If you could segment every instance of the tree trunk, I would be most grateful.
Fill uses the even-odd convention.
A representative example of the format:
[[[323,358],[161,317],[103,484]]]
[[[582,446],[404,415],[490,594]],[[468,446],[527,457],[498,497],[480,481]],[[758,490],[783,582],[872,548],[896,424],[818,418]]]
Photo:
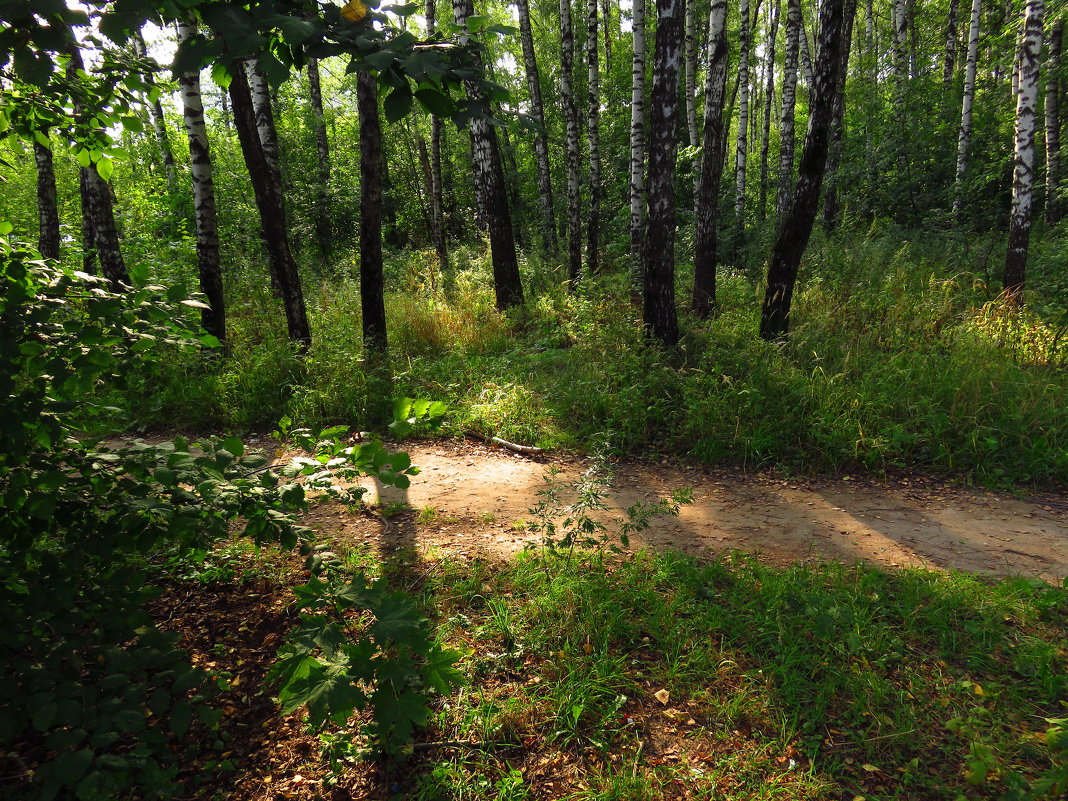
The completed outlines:
[[[573,85],[574,38],[572,29],[570,0],[559,0],[561,44],[561,101],[564,107],[567,184],[569,279],[573,285],[579,280],[582,265],[580,204],[579,135],[578,114]]]
[[[697,147],[699,143],[696,107],[697,40],[695,18],[696,13],[695,2],[686,2],[684,38],[684,72],[685,78],[684,91],[686,107],[686,121],[688,136],[688,143],[690,147]]]
[[[83,271],[91,275],[96,273],[96,240],[91,211],[92,201],[91,197],[92,191],[89,174],[93,167],[79,167],[79,193],[81,213],[81,219],[82,265]]]
[[[259,66],[258,59],[253,58],[246,62],[246,72],[250,86],[255,116],[256,128],[262,144],[262,148],[269,172],[278,189],[278,194],[284,205],[284,190],[281,177],[280,148],[275,122],[269,85],[264,74]]]
[[[594,275],[599,272],[599,227],[601,184],[600,138],[599,131],[600,79],[598,57],[598,0],[588,0],[587,7],[588,116],[588,141],[590,168],[589,179],[590,183],[588,224],[587,229],[587,274]]]
[[[1045,102],[1046,164],[1046,184],[1045,215],[1048,225],[1055,225],[1061,219],[1060,202],[1061,167],[1060,146],[1060,84],[1059,76],[1064,24],[1062,19],[1058,19],[1054,24],[1050,34]]]
[[[906,8],[906,0],[895,0],[893,11],[893,39],[895,83],[895,102],[899,107],[904,97],[904,86],[908,76],[908,53],[907,42],[908,34]]]
[[[977,65],[977,55],[980,27],[981,0],[972,0],[969,30],[969,34],[961,119],[959,135],[953,206],[953,215],[959,217],[964,205],[964,182],[971,131],[972,111],[975,88]]]
[[[789,330],[789,315],[798,268],[814,223],[828,149],[836,95],[839,85],[839,70],[846,68],[842,62],[845,0],[823,0],[820,11],[820,40],[815,68],[807,133],[799,165],[798,177],[792,198],[780,226],[769,264],[767,286],[761,317],[760,335],[767,340],[783,338]]]
[[[502,310],[523,304],[523,294],[499,148],[495,129],[484,116],[473,116],[469,122],[473,149],[473,164],[477,183],[481,185],[486,206],[497,307]],[[473,0],[453,0],[454,17],[457,25],[464,26],[468,17],[473,15]],[[466,88],[469,99],[485,109],[488,103],[477,83],[468,81]],[[466,37],[461,35],[461,42],[466,42]]]
[[[1022,298],[1032,216],[1035,117],[1038,93],[1039,63],[1043,31],[1043,0],[1027,0],[1024,12],[1024,27],[1019,55],[1020,71],[1016,110],[1014,169],[1008,243],[1004,275],[1004,288],[1008,296],[1017,303],[1022,303]]]
[[[199,69],[184,74],[179,78],[183,108],[183,113],[190,153],[191,174],[194,203],[198,273],[201,292],[206,296],[209,309],[202,310],[201,317],[203,328],[223,342],[226,338],[224,297],[220,261],[216,203],[213,178],[213,166],[207,134],[201,91]],[[179,42],[185,42],[197,32],[196,23],[184,21],[178,25]]]
[[[611,13],[612,5],[612,0],[602,0],[601,7],[601,13],[604,45],[605,49],[604,72],[607,75],[611,75],[612,22],[612,17]]]
[[[311,343],[311,337],[298,270],[291,252],[280,187],[268,163],[258,129],[252,94],[245,71],[238,65],[234,65],[229,90],[235,125],[243,155],[252,183],[261,225],[262,237],[266,247],[272,275],[276,277],[286,316],[289,337],[305,351]]]
[[[646,25],[645,0],[632,0],[632,88],[630,133],[629,226],[631,249],[631,284],[636,289],[642,287],[644,282],[645,194],[644,172],[645,160],[645,129],[644,125],[645,95],[645,45]]]
[[[788,0],[785,36],[785,55],[780,132],[780,146],[779,179],[776,206],[779,219],[784,214],[790,198],[793,181],[793,169],[795,138],[795,114],[799,48],[801,25],[801,11],[800,0]]]
[[[810,53],[809,41],[804,20],[803,9],[799,8],[798,14],[800,63],[805,85],[811,89],[813,85],[813,70],[812,57]]]
[[[952,80],[955,63],[957,44],[957,20],[959,8],[959,0],[950,0],[946,32],[946,40],[943,63],[943,83],[948,86]]]
[[[444,221],[444,203],[442,185],[441,144],[443,129],[443,121],[438,116],[431,116],[430,123],[431,134],[430,143],[431,186],[430,193],[433,224],[433,237],[439,264],[439,270],[445,275],[449,275],[449,263]],[[426,0],[426,21],[428,38],[434,38],[436,34],[436,0]]]
[[[692,310],[699,318],[706,319],[716,308],[717,223],[719,189],[723,166],[722,152],[726,136],[723,117],[728,61],[728,52],[726,34],[727,0],[712,0],[710,9],[708,43],[709,59],[705,89],[704,125],[701,164],[697,191],[695,220],[694,283],[692,299]]]
[[[56,259],[60,257],[60,221],[58,209],[56,181],[52,150],[35,139],[34,146],[37,180],[37,199],[39,222],[38,250],[44,258]],[[42,131],[42,135],[47,136],[47,131]]]
[[[768,181],[768,166],[770,142],[770,132],[774,93],[776,42],[779,23],[779,15],[780,7],[779,0],[774,0],[770,10],[770,30],[768,40],[766,44],[766,58],[767,68],[762,128],[760,159],[760,193],[758,210],[759,218],[762,222],[766,217],[766,213]]]
[[[657,0],[657,22],[655,40],[653,83],[650,100],[649,181],[649,211],[645,250],[645,275],[643,299],[643,319],[646,332],[668,348],[676,348],[679,336],[674,283],[674,253],[676,214],[674,185],[679,107],[679,78],[683,48],[685,0]]]
[[[149,104],[156,137],[165,171],[169,194],[174,194],[177,190],[177,178],[175,166],[175,160],[168,133],[161,99],[157,98]],[[144,59],[148,57],[146,45],[142,34],[140,30],[134,32],[131,38],[135,56],[140,59]],[[152,75],[146,75],[147,80],[152,80]]]
[[[748,146],[749,104],[749,67],[748,63],[751,45],[749,0],[740,0],[739,66],[738,70],[739,92],[739,119],[736,142],[735,174],[736,182],[735,209],[735,236],[732,244],[736,255],[744,234],[744,224],[746,173]]]
[[[824,201],[824,226],[827,233],[832,233],[837,226],[840,212],[837,171],[840,163],[842,143],[844,132],[844,119],[846,95],[846,83],[856,7],[856,0],[845,0],[842,53],[833,113],[831,136],[826,171],[828,185]]]
[[[309,86],[309,98],[313,114],[318,161],[318,173],[316,229],[321,261],[324,267],[329,263],[331,248],[330,193],[331,164],[321,87],[318,59],[309,57],[307,67]]]
[[[357,77],[361,179],[360,282],[363,344],[366,352],[385,353],[388,348],[384,293],[382,235],[383,151],[376,78],[369,73],[361,71]]]
[[[538,127],[534,140],[538,184],[542,223],[542,237],[545,251],[554,257],[559,249],[556,235],[556,224],[549,158],[548,136],[542,99],[539,72],[537,66],[530,19],[528,0],[516,0],[527,84],[533,116]]]

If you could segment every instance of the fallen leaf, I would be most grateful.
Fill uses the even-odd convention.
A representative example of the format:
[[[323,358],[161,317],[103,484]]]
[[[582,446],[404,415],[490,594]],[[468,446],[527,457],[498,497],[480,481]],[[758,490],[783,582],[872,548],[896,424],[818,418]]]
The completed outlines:
[[[878,772],[879,768],[869,763],[862,764],[863,769],[868,772]]]
[[[670,698],[670,693],[666,689],[662,689],[654,693],[654,697],[662,704],[666,706],[669,702]]]

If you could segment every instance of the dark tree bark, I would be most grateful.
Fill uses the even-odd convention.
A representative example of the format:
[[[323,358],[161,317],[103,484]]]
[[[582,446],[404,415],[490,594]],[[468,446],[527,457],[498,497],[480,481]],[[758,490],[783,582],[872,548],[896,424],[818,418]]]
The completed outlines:
[[[495,129],[484,116],[475,116],[470,121],[474,168],[477,184],[481,186],[487,214],[497,307],[502,310],[523,304],[523,293],[499,147]],[[469,16],[473,16],[473,0],[453,0],[454,17],[457,24],[463,26]],[[479,86],[474,81],[466,83],[468,98],[482,107],[487,107],[487,100]]]
[[[769,267],[766,293],[762,310],[760,334],[766,341],[784,337],[789,329],[789,315],[798,268],[815,220],[827,156],[837,91],[840,83],[839,71],[844,69],[843,59],[846,0],[823,0],[820,11],[819,44],[813,72],[813,83],[808,127],[799,166],[797,183],[778,232]]]
[[[83,271],[89,274],[96,274],[96,250],[95,233],[91,211],[92,201],[92,191],[90,183],[89,173],[93,168],[79,167],[79,192],[81,216],[82,267]]]
[[[726,32],[727,0],[712,0],[709,19],[709,61],[706,79],[702,156],[697,190],[694,261],[694,285],[692,297],[692,309],[699,318],[705,319],[714,311],[716,304],[716,286],[718,199],[723,167],[722,155],[727,135],[723,122],[728,56]]]
[[[430,122],[430,171],[431,177],[430,200],[433,223],[433,238],[439,264],[439,270],[448,275],[449,263],[444,220],[444,202],[442,188],[442,173],[441,150],[443,123],[439,117],[432,116]],[[436,0],[426,0],[425,9],[427,32],[428,38],[433,38],[436,33]]]
[[[317,189],[317,204],[316,229],[321,261],[324,266],[329,262],[331,247],[330,194],[329,187],[331,175],[331,168],[329,147],[321,89],[320,73],[317,59],[309,58],[307,66],[310,102],[314,120],[315,135],[318,159],[319,183]]]
[[[565,125],[565,143],[567,174],[567,214],[569,279],[573,288],[581,276],[582,260],[580,201],[579,134],[578,113],[573,82],[574,40],[571,17],[571,0],[559,0],[561,47],[561,102],[563,106]]]
[[[826,172],[828,184],[824,200],[824,226],[827,233],[832,233],[837,226],[841,209],[838,191],[838,181],[837,172],[841,157],[842,141],[845,129],[844,122],[846,95],[846,82],[856,8],[856,0],[845,0],[846,4],[843,28],[843,43],[836,98],[834,106],[830,144]]]
[[[951,83],[955,65],[958,34],[957,28],[959,5],[959,0],[950,0],[950,6],[948,11],[946,33],[946,42],[943,61],[943,83],[947,86]]]
[[[44,258],[56,259],[60,258],[60,222],[58,210],[56,182],[52,152],[50,148],[35,140],[34,149],[37,177],[37,199],[39,222],[38,250]]]
[[[676,348],[679,337],[674,282],[674,254],[676,213],[674,184],[678,134],[679,102],[679,82],[684,34],[685,0],[656,0],[658,17],[655,38],[653,84],[651,92],[648,181],[648,220],[644,254],[645,272],[643,299],[643,319],[647,333],[668,348]]]
[[[542,220],[542,238],[546,252],[554,256],[557,252],[556,223],[549,158],[548,138],[541,92],[540,79],[534,47],[528,0],[516,0],[521,37],[525,71],[532,112],[538,127],[534,140],[539,196]]]
[[[235,125],[246,165],[250,175],[260,219],[262,236],[265,244],[272,273],[276,277],[286,316],[289,337],[305,351],[310,344],[311,336],[298,270],[291,252],[280,189],[268,165],[257,128],[252,96],[247,77],[240,65],[232,67],[232,77],[229,90]]]
[[[363,343],[365,350],[382,354],[388,349],[384,295],[382,243],[382,224],[383,154],[376,79],[370,73],[360,72],[357,79],[357,88],[360,128],[361,182],[360,281]]]
[[[589,208],[587,228],[587,269],[589,274],[593,275],[599,272],[599,236],[601,181],[600,138],[599,130],[600,80],[598,57],[598,0],[588,0],[587,9],[588,117],[589,177]]]
[[[630,139],[629,200],[629,226],[631,258],[631,285],[636,297],[644,284],[644,245],[646,214],[646,202],[644,172],[645,160],[645,125],[644,121],[645,93],[646,17],[645,0],[632,0],[632,85]]]
[[[197,260],[200,288],[206,297],[210,308],[202,311],[202,324],[205,330],[222,341],[226,340],[225,319],[225,306],[220,261],[216,202],[214,190],[213,166],[205,122],[200,82],[200,72],[196,70],[184,74],[179,78],[183,107],[183,114],[189,146],[192,184],[194,198]],[[179,24],[179,38],[183,41],[193,36],[196,31],[195,23],[183,22]]]
[[[1060,198],[1061,170],[1060,139],[1061,82],[1059,78],[1064,24],[1063,19],[1057,19],[1050,32],[1047,68],[1047,82],[1045,98],[1046,168],[1046,190],[1045,217],[1049,225],[1055,225],[1061,218]]]

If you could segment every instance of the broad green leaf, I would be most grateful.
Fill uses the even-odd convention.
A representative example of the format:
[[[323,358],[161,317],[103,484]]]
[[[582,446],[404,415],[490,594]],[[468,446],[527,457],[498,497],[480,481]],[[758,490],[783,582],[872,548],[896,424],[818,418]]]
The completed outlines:
[[[96,162],[96,169],[101,178],[105,181],[110,181],[114,168],[114,162],[109,158],[101,154],[100,158]]]

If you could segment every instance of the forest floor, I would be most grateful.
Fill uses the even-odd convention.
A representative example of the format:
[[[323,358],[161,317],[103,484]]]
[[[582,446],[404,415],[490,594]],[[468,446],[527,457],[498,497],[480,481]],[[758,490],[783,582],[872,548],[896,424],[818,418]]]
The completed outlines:
[[[1052,492],[1021,496],[969,487],[925,477],[798,477],[681,465],[674,460],[629,459],[616,463],[604,501],[610,508],[604,519],[621,518],[632,504],[656,501],[679,489],[693,490],[693,504],[682,507],[679,516],[655,518],[649,530],[631,538],[631,549],[672,550],[711,559],[738,550],[777,566],[806,561],[862,561],[885,568],[910,566],[1002,576],[1029,576],[1056,583],[1068,576],[1068,496]],[[385,513],[372,518],[329,506],[314,507],[309,522],[324,539],[342,545],[375,545],[386,551],[415,547],[470,558],[507,559],[540,537],[525,528],[551,466],[560,469],[559,482],[576,481],[591,464],[581,458],[525,457],[496,446],[454,441],[428,441],[403,445],[420,471],[407,490],[369,485],[366,500]]]
[[[300,559],[286,557],[239,580],[210,584],[183,579],[167,584],[154,612],[162,626],[177,632],[195,664],[228,677],[229,685],[215,700],[224,710],[223,740],[202,731],[181,772],[190,799],[226,798],[236,801],[474,798],[544,799],[624,797],[587,791],[588,784],[615,771],[628,780],[654,782],[632,797],[666,799],[766,797],[750,788],[770,788],[791,798],[889,798],[902,767],[879,769],[868,763],[872,742],[841,743],[839,729],[829,728],[819,764],[801,756],[797,735],[776,738],[775,724],[757,714],[726,725],[705,718],[695,702],[656,700],[662,679],[636,678],[620,726],[635,727],[636,743],[620,753],[563,745],[529,714],[514,724],[513,744],[453,754],[433,748],[396,767],[382,762],[355,762],[334,782],[320,753],[321,743],[296,714],[280,718],[264,676],[293,622],[292,586],[304,580]],[[1018,575],[1059,583],[1068,573],[1068,496],[1054,493],[1017,496],[916,477],[793,478],[773,473],[750,474],[648,459],[618,461],[605,497],[607,519],[624,516],[627,507],[690,487],[694,500],[676,517],[660,518],[631,542],[630,550],[673,550],[710,560],[739,550],[775,567],[808,562],[863,562],[885,568],[912,566],[1001,576]],[[365,554],[373,564],[386,565],[410,589],[450,562],[469,563],[474,574],[492,576],[478,565],[503,563],[540,537],[527,526],[551,465],[561,470],[558,480],[574,481],[590,466],[588,460],[554,455],[527,457],[494,446],[462,441],[433,440],[403,443],[420,473],[406,490],[368,486],[369,512],[315,503],[305,521],[339,553]],[[492,668],[466,695],[502,705],[535,691],[554,668],[529,655],[506,669]],[[940,750],[928,755],[930,775],[911,798],[937,798],[961,776],[950,735],[939,724],[931,729]],[[472,660],[495,657],[477,637],[466,644]],[[425,733],[430,740],[453,739],[455,730],[434,726]],[[485,616],[487,610],[471,607],[457,618]],[[252,438],[249,447],[270,449],[271,440]],[[478,579],[487,598],[493,578]]]

